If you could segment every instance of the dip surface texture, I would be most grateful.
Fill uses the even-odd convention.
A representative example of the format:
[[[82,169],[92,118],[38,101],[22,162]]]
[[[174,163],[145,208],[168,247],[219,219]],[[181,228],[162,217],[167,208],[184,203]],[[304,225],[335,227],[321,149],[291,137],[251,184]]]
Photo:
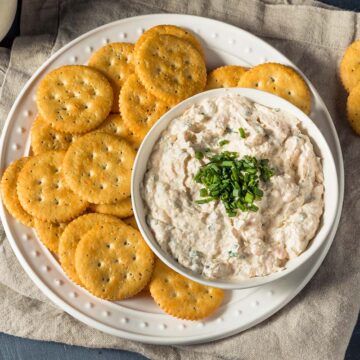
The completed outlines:
[[[182,265],[209,279],[232,279],[267,275],[282,269],[288,260],[298,256],[305,250],[317,231],[323,210],[323,172],[320,160],[316,155],[309,137],[302,130],[299,122],[293,115],[278,109],[273,109],[254,103],[239,95],[226,95],[219,97],[206,99],[191,107],[180,116],[174,119],[160,137],[152,152],[141,188],[141,194],[146,206],[147,215],[146,220],[160,246]],[[262,199],[254,201],[259,210],[255,212],[237,212],[236,217],[229,217],[221,201],[214,201],[204,204],[194,203],[200,199],[199,191],[203,187],[193,180],[200,167],[210,161],[205,157],[199,161],[195,153],[209,148],[212,155],[227,151],[237,152],[240,158],[247,155],[269,160],[269,165],[276,173],[266,182],[260,181],[260,186],[264,193]],[[239,128],[245,130],[246,138],[240,137]]]

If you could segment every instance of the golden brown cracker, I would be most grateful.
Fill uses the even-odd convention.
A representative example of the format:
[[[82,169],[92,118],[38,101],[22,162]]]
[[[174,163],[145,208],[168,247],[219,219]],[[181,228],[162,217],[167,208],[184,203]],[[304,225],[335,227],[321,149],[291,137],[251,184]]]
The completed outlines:
[[[131,226],[136,229],[139,230],[136,220],[134,216],[133,216],[126,218],[122,219],[126,224]]]
[[[269,92],[281,97],[295,105],[308,115],[311,109],[311,97],[309,88],[304,80],[295,70],[288,66],[275,63],[265,63],[254,67],[245,72],[241,78],[238,84],[239,87],[252,88]]]
[[[100,204],[115,203],[130,196],[130,183],[131,173],[135,157],[135,152],[131,146],[126,141],[122,140],[115,136],[100,132],[92,132],[80,138],[69,147],[64,160],[64,173],[66,181],[70,188],[85,200],[95,204]]]
[[[171,25],[158,25],[151,28],[146,31],[140,36],[135,44],[134,53],[138,50],[146,39],[154,35],[172,35],[188,42],[204,57],[204,51],[197,37],[188,30],[177,26]]]
[[[352,89],[348,97],[347,102],[347,118],[352,128],[356,133],[356,134],[360,136],[360,83],[356,87]]]
[[[2,199],[5,206],[9,213],[24,225],[32,227],[33,225],[33,217],[27,212],[24,209],[20,204],[16,189],[16,185],[18,178],[19,173],[30,158],[28,157],[23,157],[17,160],[16,160],[9,165],[5,171],[2,177],[1,182],[1,189]]]
[[[17,192],[20,203],[25,210],[33,216],[45,221],[54,222],[66,222],[70,220],[84,212],[89,203],[83,200],[68,187],[63,178],[62,169],[65,152],[60,152],[50,151],[30,158],[19,173],[17,184]]]
[[[106,45],[94,52],[89,61],[88,65],[96,69],[106,76],[112,85],[114,95],[114,99],[112,108],[112,112],[117,113],[119,112],[118,100],[121,88],[128,76],[134,72],[133,51],[134,45],[130,43],[118,43],[114,42]]]
[[[78,284],[82,284],[75,270],[75,254],[76,248],[82,236],[95,226],[107,223],[114,223],[121,224],[121,220],[109,215],[91,213],[80,216],[68,224],[64,230],[60,238],[58,247],[59,251],[59,258],[62,268],[71,280]]]
[[[348,92],[352,91],[357,85],[360,81],[360,40],[357,40],[348,47],[345,52],[341,61],[340,66],[340,77],[343,85]]]
[[[110,204],[90,204],[90,210],[97,213],[113,215],[118,217],[121,218],[125,218],[129,217],[133,215],[132,205],[131,203],[131,199],[130,197],[116,203]]]
[[[75,267],[82,284],[94,295],[104,299],[113,300],[119,300],[128,298],[138,293],[146,286],[150,279],[152,273],[154,261],[154,256],[138,231],[124,224],[105,224],[96,226],[84,235],[81,239],[77,247],[75,255]]]
[[[111,85],[104,75],[98,71],[90,67],[82,65],[67,65],[56,69],[45,75],[38,87],[36,95],[36,101],[39,112],[42,118],[58,131],[76,134],[88,132],[101,124],[107,117],[111,109],[113,101],[113,91]]]
[[[135,70],[140,80],[146,89],[156,97],[169,104],[173,105],[203,90],[206,84],[206,68],[204,60],[198,51],[190,44],[186,41],[172,35],[155,35],[145,39],[135,54]]]
[[[149,286],[151,295],[160,308],[168,314],[178,318],[189,320],[199,320],[208,316],[215,312],[222,302],[223,296],[223,290],[202,285],[190,280],[175,272],[164,264],[158,259],[156,262],[152,278]]]
[[[158,99],[146,90],[135,74],[130,76],[123,86],[120,96],[120,111],[125,123],[126,127],[139,138],[142,140],[153,125],[169,108],[167,104]]]
[[[58,151],[67,150],[67,149],[73,141],[75,141],[78,136],[68,133],[64,133],[57,131],[53,128],[45,121],[38,114],[31,128],[31,147],[35,156],[36,155],[49,151]]]
[[[49,222],[34,218],[34,226],[37,234],[42,243],[52,252],[56,255],[58,255],[59,249],[59,241],[60,237],[68,223],[55,223]]]
[[[124,121],[120,115],[121,114],[110,114],[108,117],[95,131],[99,131],[107,133],[113,135],[115,135],[125,140],[131,144],[136,151],[139,148],[141,143],[141,137],[138,136],[130,130],[126,126]]]
[[[211,71],[208,75],[207,79],[206,90],[221,88],[237,87],[241,77],[249,69],[244,67],[235,65],[228,65],[226,66],[222,66],[215,69]]]

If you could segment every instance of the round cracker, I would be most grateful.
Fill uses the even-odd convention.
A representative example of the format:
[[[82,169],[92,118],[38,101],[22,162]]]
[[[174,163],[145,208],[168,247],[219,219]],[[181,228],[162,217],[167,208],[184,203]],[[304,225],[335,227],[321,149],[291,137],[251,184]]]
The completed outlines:
[[[131,202],[131,198],[130,197],[113,204],[90,204],[90,210],[97,213],[113,215],[118,217],[121,218],[125,218],[129,217],[133,215],[133,211]]]
[[[122,224],[121,220],[109,215],[91,213],[80,216],[68,224],[61,235],[59,241],[58,249],[59,251],[59,261],[64,271],[71,280],[80,285],[81,281],[76,272],[75,265],[75,254],[76,248],[82,236],[95,226],[104,224],[105,223],[111,223]]]
[[[127,128],[124,121],[120,115],[121,114],[110,114],[108,117],[95,131],[99,131],[118,136],[119,137],[125,140],[131,144],[136,151],[139,148],[141,143],[141,138]]]
[[[17,193],[22,207],[31,215],[45,221],[54,222],[67,222],[85,211],[88,203],[82,199],[69,188],[65,182],[62,174],[63,160],[66,152],[60,152],[50,151],[30,158],[19,173],[17,184]]]
[[[136,229],[139,230],[136,220],[134,216],[133,216],[126,218],[122,219],[126,224],[131,226]]]
[[[295,70],[288,66],[275,63],[265,63],[254,67],[245,72],[241,78],[238,84],[239,87],[252,88],[272,93],[283,98],[292,103],[303,111],[304,113],[309,114],[311,107],[311,97],[309,88],[304,80]]]
[[[175,272],[164,264],[159,260],[157,260],[155,266],[152,278],[149,287],[151,295],[160,308],[167,313],[180,319],[193,320],[199,320],[212,314],[220,305],[224,295],[223,290],[202,285],[190,280]]]
[[[84,199],[95,204],[100,204],[115,203],[130,196],[130,183],[131,173],[136,154],[131,145],[115,136],[100,132],[94,132],[83,136],[73,143],[69,148],[64,159],[63,165],[65,178],[67,183],[71,189]]]
[[[31,128],[31,147],[35,155],[37,155],[49,151],[58,151],[67,150],[67,149],[73,141],[75,141],[78,136],[68,133],[64,133],[57,131],[53,128],[45,121],[38,114]]]
[[[360,81],[360,40],[357,40],[348,47],[345,52],[341,61],[340,66],[340,75],[341,81],[343,85],[348,92],[352,91],[357,85]]]
[[[120,111],[125,123],[126,127],[139,138],[143,139],[156,121],[169,109],[168,105],[154,96],[146,90],[136,75],[135,74],[130,76],[124,85],[120,94]]]
[[[198,51],[188,42],[172,35],[155,35],[145,39],[135,54],[135,70],[144,87],[156,97],[169,104],[175,104],[203,90],[206,84],[206,68],[204,60]]]
[[[241,66],[231,65],[227,65],[229,66],[224,66],[216,68],[209,73],[207,79],[206,90],[221,88],[237,87],[241,77],[249,69]]]
[[[90,67],[82,65],[67,65],[54,70],[47,74],[41,81],[38,87],[36,95],[36,101],[39,112],[43,119],[58,131],[77,134],[87,132],[99,126],[107,117],[111,109],[113,101],[113,91],[111,85],[104,75],[98,71]]]
[[[204,57],[204,51],[198,39],[189,31],[177,26],[171,25],[158,25],[151,28],[146,31],[140,36],[135,44],[134,53],[139,49],[144,41],[149,37],[156,35],[172,35],[188,42],[195,48],[197,49],[200,54]]]
[[[113,300],[120,300],[128,298],[138,293],[146,286],[150,279],[152,273],[154,261],[154,256],[139,232],[131,227],[124,224],[111,224],[107,223],[95,227],[84,235],[81,239],[76,249],[75,256],[75,267],[78,275],[84,287],[94,295],[104,299]]]
[[[102,47],[94,53],[89,60],[88,65],[96,69],[106,76],[112,85],[114,96],[112,112],[117,113],[119,112],[118,100],[121,88],[128,76],[134,72],[133,53],[134,45],[130,43],[111,43]]]
[[[347,102],[347,118],[352,128],[356,133],[358,135],[360,135],[360,82],[356,87],[352,89],[348,97]]]
[[[59,252],[59,241],[60,237],[68,223],[55,223],[49,222],[34,218],[34,226],[37,234],[42,243],[52,252],[57,256]]]
[[[20,204],[16,189],[16,185],[18,178],[20,172],[24,166],[29,160],[29,157],[23,157],[17,160],[16,160],[9,165],[5,171],[2,177],[1,182],[1,190],[3,203],[10,214],[23,224],[32,228],[33,224],[33,217],[27,212],[24,209]]]

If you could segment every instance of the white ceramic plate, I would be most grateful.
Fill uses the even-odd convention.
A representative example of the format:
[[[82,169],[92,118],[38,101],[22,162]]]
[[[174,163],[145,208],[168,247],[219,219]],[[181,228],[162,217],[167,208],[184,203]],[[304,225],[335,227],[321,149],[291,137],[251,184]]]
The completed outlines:
[[[156,344],[187,344],[204,342],[225,337],[239,332],[259,323],[273,314],[290,301],[307,284],[322,262],[333,240],[339,221],[343,199],[344,176],[342,156],[338,138],[330,116],[320,96],[309,82],[313,97],[313,111],[310,116],[316,123],[326,139],[334,156],[339,182],[339,205],[334,223],[325,243],[306,264],[281,280],[254,289],[233,291],[228,292],[221,308],[210,318],[201,322],[180,321],[165,314],[148,298],[131,299],[117,303],[100,300],[74,284],[66,277],[60,266],[40,242],[32,230],[20,224],[9,215],[1,204],[0,211],[1,217],[8,239],[19,261],[31,279],[55,304],[82,322],[107,333],[129,339]],[[209,68],[226,64],[237,64],[251,66],[267,61],[279,62],[294,66],[288,59],[262,40],[236,27],[217,21],[204,18],[184,15],[161,14],[130,18],[111,23],[89,32],[76,39],[57,52],[40,67],[28,82],[16,100],[10,112],[1,137],[1,148],[0,165],[3,170],[9,163],[25,154],[28,150],[30,128],[36,114],[35,95],[36,86],[43,75],[50,70],[65,64],[86,63],[91,53],[108,42],[121,41],[135,42],[139,35],[146,29],[158,24],[173,24],[185,27],[198,34],[204,47]]]
[[[311,119],[298,108],[282,98],[266,92],[247,88],[227,88],[212,90],[198,94],[181,102],[165,114],[161,118],[152,128],[143,141],[137,154],[132,175],[132,202],[135,216],[140,230],[144,238],[157,256],[174,270],[191,279],[205,285],[228,289],[242,289],[254,287],[270,283],[288,275],[313,256],[325,241],[333,225],[338,206],[338,182],[335,164],[330,149],[321,133]],[[146,214],[143,200],[140,194],[140,187],[146,171],[149,157],[162,132],[168,127],[172,120],[182,115],[191,105],[196,104],[207,98],[218,97],[227,94],[239,94],[255,102],[271,108],[279,108],[296,117],[301,123],[302,129],[312,140],[316,154],[322,159],[324,178],[324,186],[326,190],[324,194],[324,211],[318,232],[306,251],[299,256],[288,261],[284,270],[266,276],[243,279],[218,280],[207,279],[183,266],[177,262],[174,258],[160,247],[146,221]]]

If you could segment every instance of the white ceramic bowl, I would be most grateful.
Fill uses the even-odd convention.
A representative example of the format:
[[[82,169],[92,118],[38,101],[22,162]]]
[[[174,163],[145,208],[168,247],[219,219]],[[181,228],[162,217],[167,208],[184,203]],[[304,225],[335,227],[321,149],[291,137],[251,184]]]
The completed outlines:
[[[241,88],[229,88],[225,89],[217,89],[198,94],[182,102],[163,115],[146,136],[137,154],[132,175],[132,203],[135,217],[142,235],[150,247],[161,260],[175,271],[197,282],[207,285],[225,289],[239,289],[255,287],[268,283],[288,275],[315,254],[326,238],[334,221],[338,205],[338,179],[333,156],[325,139],[313,121],[299,109],[285,100],[272,94],[257,90]],[[317,155],[322,158],[324,177],[324,211],[318,231],[315,237],[309,245],[307,250],[298,257],[289,261],[284,270],[266,276],[249,278],[244,280],[209,280],[179,264],[172,256],[161,249],[146,221],[145,207],[140,192],[140,185],[145,174],[149,157],[156,142],[172,120],[180,115],[190,106],[208,97],[217,97],[226,94],[240,94],[253,101],[272,108],[280,108],[294,115],[301,121],[303,129],[310,137]]]

